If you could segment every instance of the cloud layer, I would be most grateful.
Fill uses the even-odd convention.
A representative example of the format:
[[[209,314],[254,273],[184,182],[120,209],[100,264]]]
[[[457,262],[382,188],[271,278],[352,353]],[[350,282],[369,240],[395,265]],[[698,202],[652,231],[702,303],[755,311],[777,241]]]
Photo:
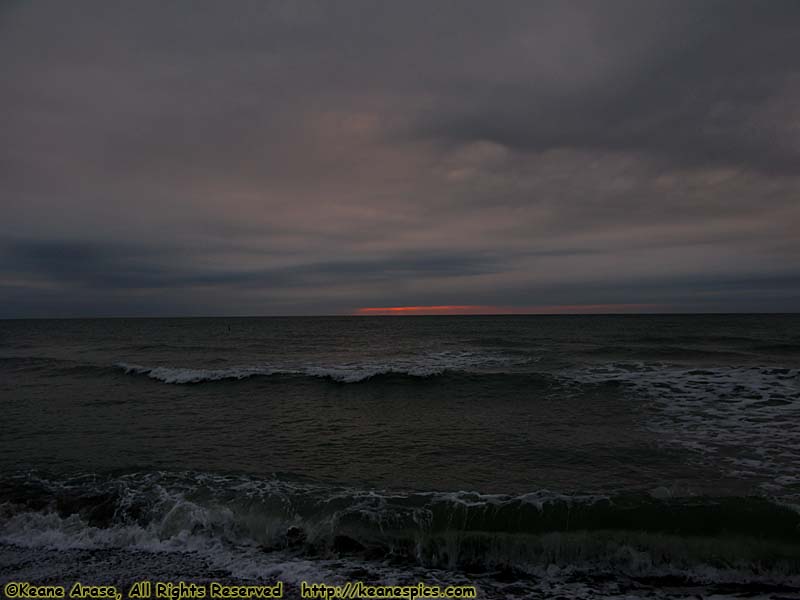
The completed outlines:
[[[142,315],[352,314],[365,307],[432,306],[526,307],[657,306],[666,311],[789,311],[800,305],[800,5],[795,2],[616,0],[553,2],[274,3],[270,2],[4,3],[0,10],[0,186],[0,317]]]

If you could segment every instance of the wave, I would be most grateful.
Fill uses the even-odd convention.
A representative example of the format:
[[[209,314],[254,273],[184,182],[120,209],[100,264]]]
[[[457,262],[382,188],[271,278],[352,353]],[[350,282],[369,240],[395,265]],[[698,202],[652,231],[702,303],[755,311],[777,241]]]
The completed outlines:
[[[162,382],[172,384],[185,384],[232,380],[240,380],[258,376],[268,376],[282,374],[296,374],[295,372],[265,367],[234,367],[219,369],[203,369],[168,367],[146,366],[124,363],[118,363],[114,366],[123,370],[126,374],[143,375]]]
[[[67,373],[104,373],[121,371],[130,375],[141,375],[167,384],[195,384],[226,381],[236,381],[254,378],[279,376],[320,378],[342,383],[357,383],[378,378],[394,377],[420,379],[425,379],[453,373],[502,373],[505,367],[526,364],[534,360],[529,355],[515,356],[465,351],[446,351],[372,361],[354,362],[338,364],[320,364],[306,361],[299,363],[241,365],[216,368],[210,366],[219,359],[207,361],[204,366],[146,365],[123,361],[107,365],[43,356],[20,356],[0,357],[0,368],[27,370],[51,370]]]
[[[128,374],[141,375],[166,383],[175,384],[192,384],[230,380],[241,380],[256,377],[285,376],[300,376],[322,378],[342,383],[358,383],[380,377],[397,376],[423,379],[455,372],[476,372],[508,365],[514,362],[509,357],[469,352],[441,352],[406,358],[397,358],[379,362],[352,363],[328,366],[311,364],[297,365],[270,365],[240,366],[215,369],[166,366],[146,366],[121,362],[114,365]]]
[[[193,384],[231,380],[242,380],[257,377],[286,376],[302,376],[327,379],[341,383],[358,383],[377,378],[394,375],[416,378],[428,378],[444,374],[447,369],[418,367],[403,369],[390,366],[362,367],[308,367],[300,369],[276,368],[266,366],[256,367],[234,367],[219,369],[195,369],[189,368],[155,367],[118,363],[116,366],[128,374],[144,375],[167,384]]]
[[[227,568],[236,569],[234,556],[249,552],[251,557],[274,552],[288,552],[297,557],[353,557],[452,570],[512,569],[533,574],[555,566],[597,572],[648,575],[712,568],[746,577],[769,575],[782,578],[800,573],[800,514],[797,509],[757,497],[701,498],[662,498],[660,494],[616,497],[562,495],[544,490],[517,496],[456,492],[395,492],[330,486],[287,479],[258,479],[241,475],[149,472],[56,479],[29,473],[4,478],[0,494],[0,542],[28,548],[71,549],[132,549],[150,552],[198,552],[213,558],[225,554]]]
[[[569,375],[576,385],[618,385],[622,392],[643,398],[651,410],[645,425],[661,438],[687,450],[700,461],[723,465],[732,476],[755,481],[766,493],[789,495],[800,498],[800,477],[794,467],[800,457],[800,369],[772,367],[720,367],[690,368],[654,363],[610,363],[592,368],[571,371]]]

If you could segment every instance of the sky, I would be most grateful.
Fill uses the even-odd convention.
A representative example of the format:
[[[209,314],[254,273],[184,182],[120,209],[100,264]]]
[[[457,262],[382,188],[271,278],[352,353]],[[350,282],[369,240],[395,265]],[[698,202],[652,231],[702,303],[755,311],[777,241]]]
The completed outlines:
[[[800,1],[655,0],[247,2],[0,1],[0,318],[134,316],[660,312],[786,312],[800,309]]]

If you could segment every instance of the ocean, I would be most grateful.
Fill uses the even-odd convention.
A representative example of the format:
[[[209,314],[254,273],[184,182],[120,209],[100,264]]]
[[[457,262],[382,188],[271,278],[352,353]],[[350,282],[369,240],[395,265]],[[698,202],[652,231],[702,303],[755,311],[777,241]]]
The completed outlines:
[[[575,598],[800,597],[800,315],[628,315],[624,316],[496,316],[16,320],[0,321],[0,582],[23,581],[50,584],[78,581],[126,586],[138,580],[257,583],[283,581],[291,598],[303,582],[388,584],[475,585],[481,598]]]

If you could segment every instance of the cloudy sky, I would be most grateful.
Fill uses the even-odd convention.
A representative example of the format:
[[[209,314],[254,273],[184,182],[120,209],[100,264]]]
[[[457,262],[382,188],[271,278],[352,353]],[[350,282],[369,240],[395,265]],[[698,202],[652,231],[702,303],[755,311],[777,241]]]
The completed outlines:
[[[455,306],[454,312],[621,312],[786,311],[800,309],[800,2],[643,0],[316,2],[2,2],[0,10],[0,317],[188,315],[374,314],[373,308]]]

